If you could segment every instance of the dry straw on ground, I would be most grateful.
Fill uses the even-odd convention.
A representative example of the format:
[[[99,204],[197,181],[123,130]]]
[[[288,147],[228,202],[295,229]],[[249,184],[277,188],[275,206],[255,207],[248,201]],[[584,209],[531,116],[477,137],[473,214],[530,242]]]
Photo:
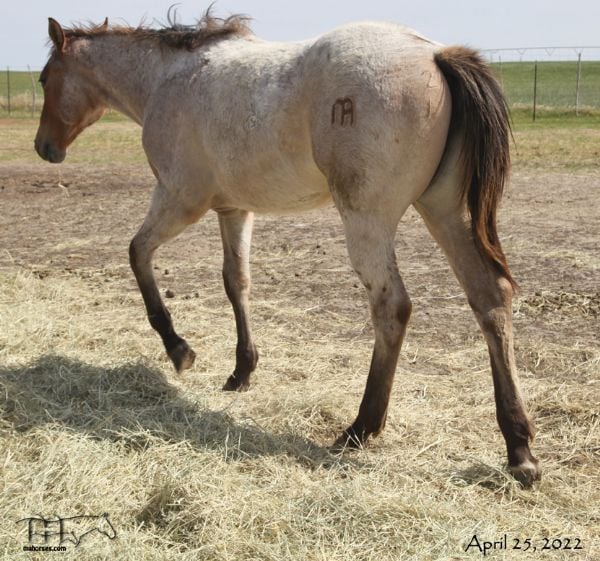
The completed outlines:
[[[386,432],[364,451],[334,455],[327,447],[355,414],[364,385],[372,335],[364,293],[348,264],[339,220],[331,208],[294,218],[258,218],[253,255],[253,320],[261,356],[252,391],[237,396],[219,390],[233,366],[235,339],[232,315],[220,281],[221,249],[215,217],[210,216],[159,253],[156,260],[161,289],[175,294],[168,302],[177,326],[199,353],[195,369],[176,377],[147,321],[127,261],[127,243],[143,216],[149,195],[150,174],[135,163],[65,165],[58,184],[56,168],[14,161],[0,169],[3,244],[0,250],[0,443],[2,478],[0,549],[6,559],[31,558],[20,550],[27,542],[26,530],[15,522],[23,517],[108,513],[118,535],[114,541],[95,533],[62,556],[66,559],[303,560],[434,560],[479,559],[482,553],[463,550],[475,534],[482,540],[531,538],[538,551],[497,551],[489,559],[597,559],[600,555],[600,496],[598,259],[599,225],[595,210],[600,174],[594,167],[575,174],[517,171],[502,213],[501,234],[522,291],[515,303],[517,355],[522,383],[539,430],[534,448],[545,469],[544,479],[531,491],[522,490],[504,471],[504,444],[495,422],[491,379],[485,346],[465,300],[440,253],[412,211],[405,218],[398,233],[398,259],[415,307],[399,367]],[[541,551],[545,538],[581,539],[582,550]],[[97,141],[106,144],[111,125],[99,125]]]

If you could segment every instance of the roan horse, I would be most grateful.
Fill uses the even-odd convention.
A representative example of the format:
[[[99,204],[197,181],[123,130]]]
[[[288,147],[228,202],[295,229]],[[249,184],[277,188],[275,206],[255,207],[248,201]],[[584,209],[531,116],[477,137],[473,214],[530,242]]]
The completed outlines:
[[[506,440],[509,470],[526,486],[540,477],[540,469],[528,446],[534,431],[518,389],[513,346],[511,299],[515,285],[496,233],[496,212],[509,169],[510,126],[505,100],[488,67],[474,50],[462,47],[445,47],[401,26],[387,23],[360,23],[343,26],[316,39],[293,43],[270,43],[253,36],[242,17],[214,18],[207,13],[193,28],[171,23],[162,29],[98,26],[64,29],[53,18],[48,23],[53,49],[40,78],[46,95],[35,147],[42,159],[57,163],[64,160],[67,148],[82,130],[96,121],[111,106],[143,126],[142,144],[157,182],[148,216],[130,244],[130,260],[152,326],[160,335],[177,372],[192,367],[196,354],[176,332],[153,277],[151,261],[154,250],[212,209],[218,213],[224,249],[223,283],[234,310],[238,338],[235,369],[223,389],[246,390],[258,359],[249,321],[249,256],[254,213],[284,213],[311,209],[333,201],[343,221],[351,263],[367,290],[375,334],[375,344],[364,396],[356,420],[339,438],[336,445],[357,447],[384,428],[397,359],[412,307],[397,267],[393,242],[398,222],[410,205],[414,206],[445,253],[466,294],[489,346],[499,426]]]

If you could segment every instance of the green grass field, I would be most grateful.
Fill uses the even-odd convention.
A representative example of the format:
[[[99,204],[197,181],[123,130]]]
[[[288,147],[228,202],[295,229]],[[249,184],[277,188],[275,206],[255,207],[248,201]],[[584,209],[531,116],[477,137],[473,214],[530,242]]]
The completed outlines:
[[[600,162],[600,119],[587,116],[577,117],[571,115],[560,118],[551,118],[533,123],[524,117],[516,122],[514,128],[514,142],[511,146],[511,156],[515,168],[521,170],[555,170],[584,171],[597,173]],[[146,160],[141,145],[141,128],[132,122],[118,117],[114,113],[103,118],[101,123],[86,130],[69,149],[69,163],[104,165],[117,162],[129,165],[143,164]],[[32,147],[37,125],[36,119],[0,119],[0,164],[23,164],[30,165],[39,163],[39,158]]]
[[[12,94],[17,96],[25,93],[30,95],[33,88],[32,85],[32,81],[30,73],[26,71],[19,71],[9,70],[11,90]],[[7,95],[8,78],[7,67],[0,69],[0,95],[5,99]],[[40,72],[40,70],[32,70],[33,77],[38,95],[42,96],[42,88],[38,81]]]
[[[38,81],[40,72],[39,70],[33,70],[33,84],[32,81],[32,75],[26,71],[13,71],[7,72],[6,67],[0,71],[0,118],[9,116],[9,99],[8,95],[10,83],[10,117],[22,117],[31,116],[32,109],[34,86],[36,99],[35,106],[35,113],[40,113],[43,102],[43,92],[41,86]]]
[[[537,73],[537,120],[549,124],[558,123],[562,126],[569,123],[575,124],[583,118],[586,124],[600,124],[600,61],[583,61],[581,67],[579,102],[579,116],[576,112],[577,61],[564,61],[562,62],[539,62]],[[515,124],[527,123],[532,120],[534,81],[534,62],[511,62],[509,63],[494,63],[492,66],[507,95]],[[30,74],[26,72],[10,72],[11,98],[11,117],[31,116],[33,87]],[[7,73],[5,69],[0,72],[0,118],[8,116]],[[41,111],[43,94],[40,86],[37,82],[39,71],[34,71],[36,94],[36,112]]]
[[[537,62],[537,106],[542,107],[568,109],[574,109],[576,105],[577,65],[575,61],[569,62]],[[533,103],[535,66],[534,62],[493,63],[494,70],[502,85],[512,107],[524,107],[531,108]],[[579,107],[586,109],[600,109],[600,61],[584,61],[581,65],[581,70],[579,100]]]

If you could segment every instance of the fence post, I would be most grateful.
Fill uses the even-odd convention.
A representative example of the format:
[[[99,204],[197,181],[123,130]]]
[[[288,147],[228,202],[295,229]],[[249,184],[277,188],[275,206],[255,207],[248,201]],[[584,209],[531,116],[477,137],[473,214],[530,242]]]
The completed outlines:
[[[579,114],[579,102],[580,90],[581,68],[581,52],[579,52],[578,55],[577,73],[576,90],[576,116],[580,115]]]
[[[33,118],[35,114],[36,100],[36,85],[35,80],[33,74],[29,65],[27,65],[28,71],[29,71],[32,85],[32,105],[31,114],[32,118]]]
[[[536,120],[536,116],[537,96],[537,75],[538,65],[537,61],[535,61],[534,68],[534,83],[533,104],[533,122],[537,121]]]
[[[10,70],[8,65],[6,69],[7,79],[7,102],[8,114],[10,117],[11,113],[11,97],[10,76]]]

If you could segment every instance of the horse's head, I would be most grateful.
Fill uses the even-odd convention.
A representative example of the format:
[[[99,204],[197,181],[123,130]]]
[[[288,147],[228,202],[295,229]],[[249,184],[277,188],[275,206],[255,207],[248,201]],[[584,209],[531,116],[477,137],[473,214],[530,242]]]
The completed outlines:
[[[106,107],[102,100],[99,89],[91,80],[90,72],[78,60],[74,46],[58,22],[49,17],[49,33],[53,46],[52,53],[40,76],[40,81],[44,90],[44,103],[39,126],[35,141],[35,149],[42,159],[58,164],[64,160],[67,148],[84,129],[98,120],[103,114]]]

